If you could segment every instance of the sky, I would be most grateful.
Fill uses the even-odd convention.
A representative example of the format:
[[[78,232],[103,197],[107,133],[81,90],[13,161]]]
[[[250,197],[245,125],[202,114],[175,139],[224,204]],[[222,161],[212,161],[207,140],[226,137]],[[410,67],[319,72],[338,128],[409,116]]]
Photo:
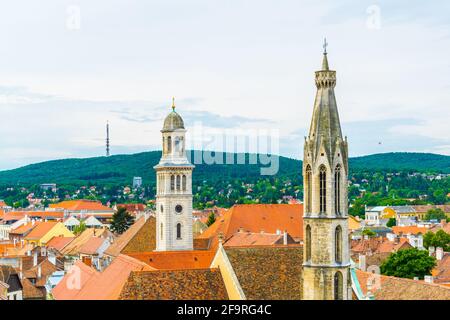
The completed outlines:
[[[111,154],[132,153],[160,149],[162,121],[171,110],[172,97],[176,97],[176,110],[184,118],[190,144],[212,150],[226,149],[219,136],[237,136],[251,132],[271,138],[272,153],[302,159],[303,138],[308,132],[315,94],[314,73],[321,66],[323,38],[327,37],[330,68],[337,71],[336,95],[343,133],[348,136],[350,156],[396,151],[429,152],[450,155],[450,18],[450,2],[446,0],[423,1],[419,0],[343,0],[339,1],[259,0],[58,0],[18,0],[1,3],[0,9],[0,171],[52,159],[99,156],[105,155],[105,124],[110,121]],[[237,144],[234,151],[250,151],[243,145]],[[191,134],[200,128],[202,135]]]

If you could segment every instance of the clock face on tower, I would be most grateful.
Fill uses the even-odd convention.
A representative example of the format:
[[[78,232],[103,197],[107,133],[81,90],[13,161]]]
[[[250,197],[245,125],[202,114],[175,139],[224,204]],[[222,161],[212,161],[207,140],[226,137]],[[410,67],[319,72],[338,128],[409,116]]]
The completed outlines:
[[[176,205],[175,207],[175,211],[177,214],[181,214],[181,213],[183,209],[184,208],[180,205]]]

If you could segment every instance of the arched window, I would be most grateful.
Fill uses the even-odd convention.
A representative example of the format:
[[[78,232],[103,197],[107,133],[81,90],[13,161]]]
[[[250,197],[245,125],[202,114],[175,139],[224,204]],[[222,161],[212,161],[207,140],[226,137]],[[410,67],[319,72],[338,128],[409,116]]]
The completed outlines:
[[[175,176],[173,175],[171,175],[171,188],[170,186],[171,191],[174,191],[175,189]]]
[[[163,153],[164,154],[168,153],[167,152],[165,142],[165,137],[162,138]]]
[[[337,300],[343,300],[343,277],[341,272],[339,271],[337,271],[334,276],[334,299]]]
[[[170,135],[167,139],[167,153],[171,153],[172,151],[172,140]]]
[[[342,263],[342,230],[341,226],[337,226],[335,230],[335,259],[336,263]]]
[[[311,180],[312,178],[312,174],[310,165],[307,165],[306,170],[305,182],[306,188],[306,192],[304,196],[306,197],[306,213],[311,213],[311,204],[312,198],[311,200],[312,190],[312,184]]]
[[[319,186],[320,198],[319,196],[320,204],[320,213],[326,213],[326,170],[325,166],[322,165],[319,170]]]
[[[334,178],[335,178],[334,184],[335,202],[335,211],[336,215],[340,215],[341,211],[341,166],[338,164],[335,169],[335,174]]]
[[[185,191],[186,191],[186,175],[183,175],[182,178],[182,190]]]
[[[160,239],[163,240],[163,223],[161,223],[160,226]]]
[[[179,153],[181,148],[180,147],[180,139],[179,137],[175,137],[174,142],[174,149],[176,153]]]
[[[185,153],[184,152],[184,137],[182,137],[180,138],[181,148],[181,154]]]
[[[180,182],[181,178],[180,175],[177,175],[176,178],[176,190],[178,191],[180,190],[181,182],[181,180]]]
[[[182,238],[181,235],[181,223],[177,223],[176,227],[177,239],[181,239]]]
[[[310,261],[311,259],[311,229],[310,225],[307,225],[306,230],[306,239],[305,244],[306,248],[306,252],[305,257],[306,255],[306,261]]]

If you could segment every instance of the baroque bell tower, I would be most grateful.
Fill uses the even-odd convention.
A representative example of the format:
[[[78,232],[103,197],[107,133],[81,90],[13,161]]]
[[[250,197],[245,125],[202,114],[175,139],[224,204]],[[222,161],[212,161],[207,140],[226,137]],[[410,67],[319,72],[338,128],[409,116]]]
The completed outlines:
[[[162,156],[159,163],[154,168],[156,172],[157,183],[156,202],[156,251],[168,251],[189,250],[193,250],[192,215],[192,172],[194,167],[189,161],[186,155],[185,144],[185,132],[184,123],[181,117],[175,110],[175,103],[173,98],[172,107],[172,112],[165,118],[162,132]]]
[[[304,186],[304,217],[303,292],[303,300],[346,300],[352,298],[351,291],[350,264],[348,230],[347,179],[348,171],[348,148],[347,139],[343,139],[334,91],[336,83],[336,71],[329,70],[325,39],[322,68],[314,74],[317,90],[309,134],[305,139],[303,168]]]

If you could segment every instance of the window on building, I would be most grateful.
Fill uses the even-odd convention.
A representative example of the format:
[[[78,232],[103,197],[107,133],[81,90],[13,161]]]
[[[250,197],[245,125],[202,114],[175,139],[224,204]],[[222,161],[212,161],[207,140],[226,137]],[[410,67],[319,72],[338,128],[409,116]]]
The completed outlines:
[[[306,247],[306,261],[310,261],[311,259],[311,229],[310,225],[307,225],[306,230],[306,239],[305,243]]]
[[[186,191],[186,183],[187,185],[186,179],[187,179],[185,174],[184,176],[183,174],[182,179],[182,190],[185,191]]]
[[[174,149],[176,153],[179,153],[181,148],[180,147],[180,139],[179,137],[175,137],[174,142]]]
[[[171,175],[171,191],[174,191],[175,189],[175,176],[173,175]]]
[[[167,153],[171,153],[172,151],[172,140],[170,135],[167,139]]]
[[[181,239],[182,238],[181,235],[181,223],[177,223],[176,227],[177,239]]]
[[[312,175],[311,166],[307,164],[306,171],[305,184],[307,188],[306,191],[305,198],[306,196],[306,213],[311,213],[312,209],[311,210],[311,206],[312,196],[311,198],[312,192],[312,183],[311,178],[312,180]]]
[[[324,165],[321,165],[319,171],[319,186],[320,198],[319,196],[320,204],[320,213],[326,213],[326,169]]]
[[[339,271],[337,271],[334,276],[334,299],[337,300],[343,300],[343,277],[341,272]]]
[[[176,190],[178,191],[180,190],[181,182],[181,180],[180,182],[181,178],[180,175],[177,175],[176,178]]]
[[[342,263],[342,230],[341,226],[337,226],[335,230],[335,261],[338,263]]]
[[[163,223],[161,223],[160,226],[160,239],[163,240]]]
[[[337,165],[335,169],[335,182],[334,186],[335,196],[335,213],[338,215],[340,215],[341,211],[341,166],[339,165]]]

